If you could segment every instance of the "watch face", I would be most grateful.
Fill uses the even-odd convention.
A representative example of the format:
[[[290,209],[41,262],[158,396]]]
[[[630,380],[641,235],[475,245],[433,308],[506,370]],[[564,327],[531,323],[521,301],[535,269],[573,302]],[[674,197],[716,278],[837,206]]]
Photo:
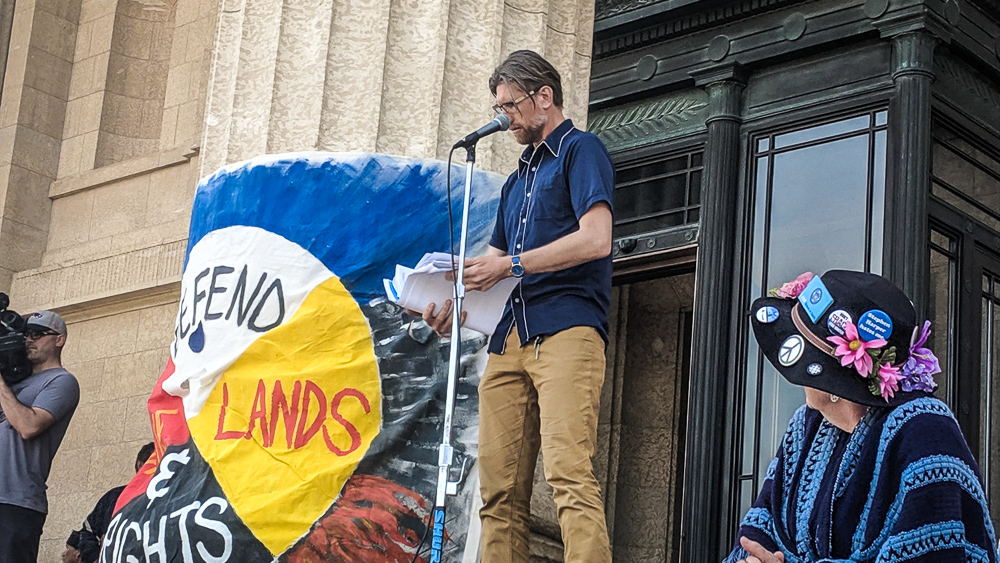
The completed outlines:
[[[524,269],[520,262],[520,258],[516,256],[512,258],[512,264],[509,271],[514,277],[521,278],[524,274]]]

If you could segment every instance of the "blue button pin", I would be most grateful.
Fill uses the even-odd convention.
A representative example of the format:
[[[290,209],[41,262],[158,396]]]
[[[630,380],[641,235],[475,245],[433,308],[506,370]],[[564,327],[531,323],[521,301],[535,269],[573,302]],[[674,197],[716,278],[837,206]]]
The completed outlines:
[[[889,338],[893,331],[893,324],[891,319],[888,314],[881,310],[873,309],[862,314],[858,322],[858,332],[860,337],[866,341]]]
[[[765,324],[770,324],[779,318],[779,312],[777,308],[772,306],[765,306],[758,309],[755,315],[758,322]]]

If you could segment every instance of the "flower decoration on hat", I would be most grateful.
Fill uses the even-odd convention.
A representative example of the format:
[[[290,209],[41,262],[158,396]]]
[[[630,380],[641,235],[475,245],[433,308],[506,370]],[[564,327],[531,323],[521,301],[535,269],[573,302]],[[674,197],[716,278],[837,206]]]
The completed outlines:
[[[787,282],[778,288],[774,288],[768,291],[770,296],[785,299],[795,299],[799,296],[815,275],[811,272],[804,272],[791,282]]]
[[[923,347],[930,335],[930,321],[925,321],[921,329],[915,328],[911,341],[909,352],[909,357],[901,369],[906,376],[902,383],[902,388],[904,392],[917,391],[933,392],[938,385],[934,382],[933,376],[941,372],[939,361],[932,351]]]
[[[887,341],[880,339],[865,341],[860,338],[856,325],[850,321],[845,326],[846,338],[838,336],[829,337],[826,339],[836,345],[835,355],[840,359],[842,366],[846,367],[852,365],[859,375],[867,378],[873,369],[873,357],[868,350],[876,351],[884,347]]]
[[[826,340],[836,345],[834,353],[844,367],[852,366],[861,377],[867,380],[869,390],[873,395],[880,396],[888,402],[899,388],[899,381],[904,378],[900,373],[900,367],[892,365],[896,358],[896,347],[885,348],[887,341],[883,339],[865,341],[860,338],[856,325],[849,321],[845,326],[845,337],[837,336],[829,336]]]

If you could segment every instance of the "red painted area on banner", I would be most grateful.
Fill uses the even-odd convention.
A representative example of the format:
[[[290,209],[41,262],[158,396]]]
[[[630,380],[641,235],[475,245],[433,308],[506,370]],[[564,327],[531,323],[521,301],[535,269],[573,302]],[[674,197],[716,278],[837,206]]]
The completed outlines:
[[[414,561],[426,563],[426,559],[414,556],[428,521],[430,511],[424,498],[414,491],[381,477],[366,475],[353,475],[346,484],[343,493],[329,514],[323,517],[307,537],[287,554],[286,563],[315,563],[323,561],[371,561],[375,552],[379,561],[401,563]]]
[[[338,391],[329,402],[322,388],[313,381],[294,381],[289,399],[280,380],[268,381],[258,380],[248,419],[245,428],[231,426],[232,417],[227,425],[227,415],[230,411],[230,396],[227,382],[222,382],[222,403],[219,409],[217,432],[213,438],[217,441],[253,439],[256,433],[265,448],[273,447],[278,436],[278,423],[282,423],[284,439],[277,444],[290,450],[302,448],[322,431],[322,438],[328,450],[338,456],[345,456],[355,451],[361,446],[362,438],[355,425],[342,415],[340,409],[345,399],[352,398],[358,402],[366,414],[371,412],[371,405],[366,395],[357,389],[347,388]],[[350,439],[350,445],[343,449],[335,443],[331,436],[345,431]],[[336,427],[331,431],[327,425],[332,422]]]
[[[166,393],[163,388],[163,383],[175,372],[175,366],[168,356],[167,365],[154,387],[147,403],[155,446],[155,451],[127,485],[116,503],[115,512],[137,496],[144,493],[167,446],[185,444],[190,436],[181,398]]]

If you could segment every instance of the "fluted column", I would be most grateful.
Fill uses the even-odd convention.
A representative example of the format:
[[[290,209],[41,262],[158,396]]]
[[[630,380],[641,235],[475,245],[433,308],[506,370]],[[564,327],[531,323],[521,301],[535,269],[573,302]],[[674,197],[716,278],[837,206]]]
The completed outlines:
[[[332,151],[374,151],[378,138],[384,69],[389,23],[390,3],[384,0],[338,0],[334,4],[326,66],[326,79],[318,149]]]
[[[563,76],[566,114],[581,128],[586,125],[594,5],[586,0],[286,0],[222,0],[220,7],[202,146],[201,175],[209,174],[224,164],[271,152],[323,150],[380,152],[422,158],[444,158],[454,141],[491,119],[492,98],[486,82],[494,67],[512,50],[533,48],[552,61]],[[478,152],[479,167],[501,172],[511,171],[521,148],[510,135],[498,135],[483,141]]]
[[[316,147],[320,128],[327,56],[333,0],[297,0],[286,3],[282,14],[281,31],[275,74],[275,81],[267,149],[271,153],[278,153]]]
[[[929,290],[929,259],[927,251],[929,233],[927,210],[931,181],[931,91],[934,78],[932,58],[939,39],[926,30],[914,30],[893,37],[895,68],[892,76],[895,87],[895,100],[889,130],[895,141],[889,145],[889,162],[894,163],[895,176],[892,180],[887,205],[886,237],[889,243],[887,276],[898,284],[913,300],[919,319],[925,316]]]
[[[447,39],[450,0],[398,0],[393,2],[390,18],[384,78],[387,85],[392,87],[396,95],[387,95],[382,97],[381,118],[377,148],[377,152],[426,158],[435,156],[441,110],[444,58]]]
[[[700,228],[693,321],[683,500],[682,560],[688,562],[718,561],[729,529],[724,521],[731,478],[728,439],[729,400],[735,387],[731,366],[729,334],[733,315],[734,260],[737,216],[742,93],[746,83],[745,73],[739,65],[728,65],[699,72],[694,75],[697,84],[709,93],[708,133],[705,149]]]
[[[274,86],[279,34],[281,29],[282,3],[269,0],[247,0],[240,28],[241,34],[237,75],[234,87],[233,109],[227,149],[229,160],[243,160],[266,152]]]
[[[495,58],[500,51],[500,37],[495,31],[502,24],[504,9],[503,0],[451,0],[449,26],[452,31],[446,48],[440,117],[436,153],[444,156],[457,139],[461,138],[493,118],[491,108],[493,101],[488,88],[488,80],[497,62]],[[490,168],[492,162],[494,137],[488,137],[479,143],[477,155],[479,166]]]
[[[199,166],[199,175],[204,176],[214,171],[228,162],[228,150],[234,114],[239,114],[241,109],[234,110],[234,103],[240,60],[243,14],[245,7],[245,0],[220,0],[214,52],[207,91],[205,118],[201,144],[202,148]]]

